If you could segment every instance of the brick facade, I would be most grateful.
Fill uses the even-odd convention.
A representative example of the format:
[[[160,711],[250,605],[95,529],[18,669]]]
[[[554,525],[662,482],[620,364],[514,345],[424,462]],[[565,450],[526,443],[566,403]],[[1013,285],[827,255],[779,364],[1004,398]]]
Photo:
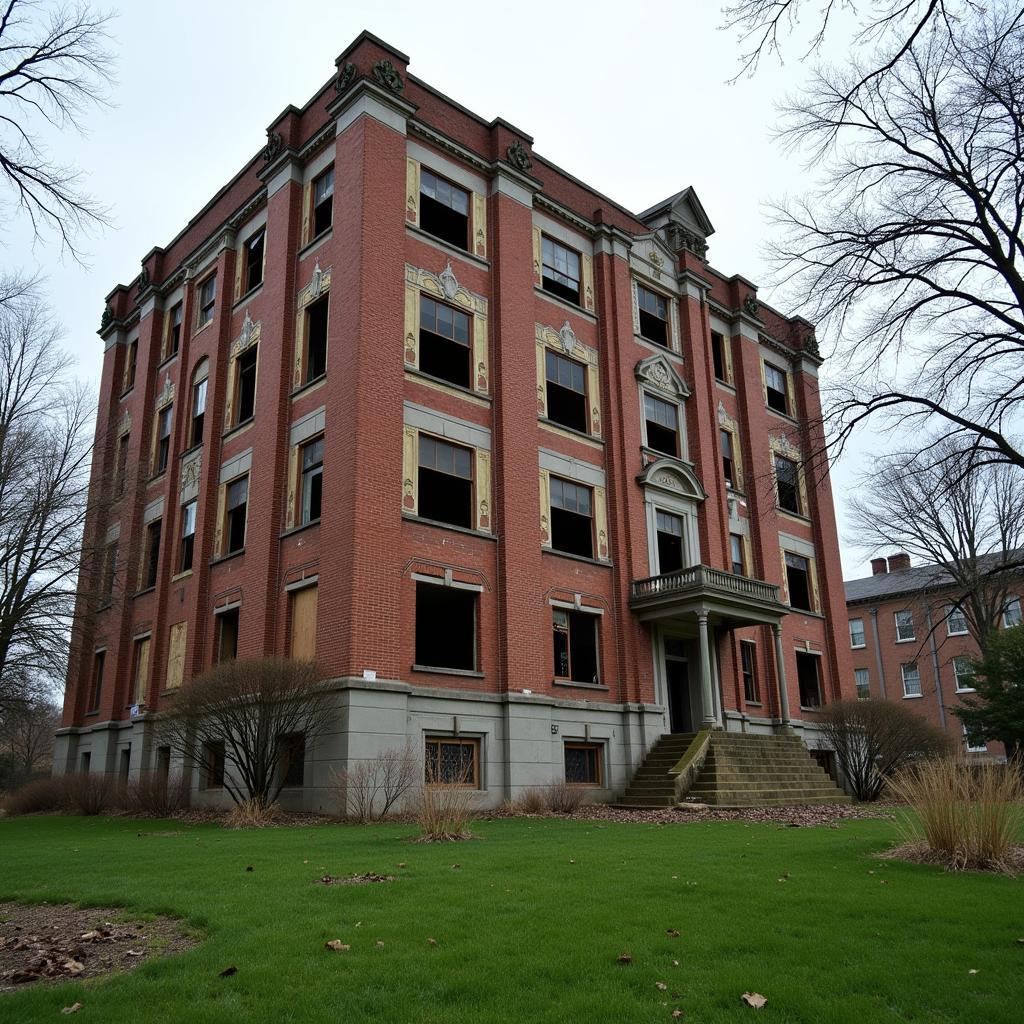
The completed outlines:
[[[533,153],[531,138],[500,119],[486,123],[409,74],[406,57],[365,32],[338,58],[338,74],[302,110],[289,106],[268,131],[268,144],[170,243],[147,254],[140,278],[109,293],[101,334],[105,348],[92,488],[118,489],[119,437],[128,434],[124,495],[88,531],[97,540],[117,537],[117,569],[109,606],[75,628],[58,761],[72,771],[88,752],[91,770],[144,771],[156,765],[150,717],[216,658],[224,611],[238,612],[237,656],[291,653],[294,593],[316,582],[315,658],[322,676],[338,681],[340,706],[351,712],[321,752],[307,751],[314,791],[328,770],[373,752],[361,741],[355,708],[373,707],[365,727],[381,737],[467,731],[483,739],[492,801],[561,773],[563,738],[602,744],[601,793],[620,789],[647,748],[665,731],[709,725],[768,731],[789,723],[814,745],[814,705],[845,693],[852,675],[843,624],[841,568],[827,469],[802,460],[816,450],[819,360],[811,325],[776,313],[741,276],[725,277],[706,262],[707,217],[690,188],[637,217]],[[477,596],[473,669],[437,671],[417,664],[416,586],[459,587]],[[472,452],[471,521],[459,528],[420,515],[423,438],[439,438]],[[422,370],[418,326],[423,295],[469,316],[471,377],[459,387]],[[597,621],[597,672],[589,681],[555,678],[552,620],[558,609]],[[574,482],[589,494],[594,525],[592,558],[554,551],[551,480]],[[568,429],[546,405],[546,353],[574,360],[586,382],[586,429]],[[465,249],[422,227],[424,170],[464,195],[469,230]],[[711,567],[699,579],[661,573],[653,531],[659,509],[685,525],[683,565]],[[544,287],[542,240],[549,238],[579,257],[579,302]],[[302,526],[301,444],[323,435],[322,515]],[[655,450],[643,419],[647,395],[679,410],[678,458]],[[327,373],[305,382],[310,306],[327,297]],[[244,548],[229,553],[229,484],[249,474]],[[665,303],[665,346],[641,336],[638,284]],[[778,508],[773,451],[800,463],[795,513]],[[677,717],[670,722],[665,637],[687,666]],[[785,551],[808,569],[806,610],[788,607]],[[331,226],[315,237],[316,180],[333,167]],[[193,568],[180,568],[183,505],[197,501]],[[765,363],[786,373],[786,413],[766,405]],[[247,292],[246,243],[264,229],[262,282]],[[204,437],[193,446],[193,383],[208,368]],[[147,524],[161,520],[154,587],[142,580]],[[255,351],[254,415],[237,424],[247,364]],[[751,640],[758,692],[745,694],[739,647]],[[167,466],[159,472],[160,411],[171,403]],[[145,693],[135,693],[137,641],[148,636]],[[734,486],[723,477],[722,428],[733,438]],[[177,353],[167,351],[178,302],[182,325]],[[740,537],[742,574],[733,574],[730,533]],[[207,323],[203,287],[213,274],[217,294]],[[95,702],[96,651],[105,651],[99,702]],[[800,691],[811,656],[820,686]],[[724,338],[717,378],[712,332]],[[638,598],[634,582],[661,578]],[[126,386],[126,364],[135,357],[134,385]]]

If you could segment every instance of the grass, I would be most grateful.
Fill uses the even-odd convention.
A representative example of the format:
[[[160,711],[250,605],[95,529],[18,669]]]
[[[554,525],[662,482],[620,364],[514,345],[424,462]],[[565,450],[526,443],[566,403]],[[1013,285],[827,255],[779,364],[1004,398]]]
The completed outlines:
[[[308,1022],[344,1020],[449,1023],[668,1021],[676,1005],[689,1021],[772,1021],[874,1024],[897,1021],[1018,1023],[1023,956],[1020,880],[874,860],[895,836],[889,821],[853,821],[837,829],[794,829],[736,823],[649,826],[539,819],[474,823],[475,841],[430,845],[408,843],[414,826],[378,825],[228,831],[214,826],[168,826],[181,835],[137,835],[165,827],[126,819],[32,817],[0,821],[0,900],[71,901],[179,916],[206,934],[204,943],[181,956],[147,962],[132,973],[90,983],[35,988],[0,996],[0,1020],[10,1024],[55,1020],[60,1008],[81,1000],[83,1021]],[[317,877],[369,871],[400,876],[394,884],[314,886]],[[759,1012],[740,1003],[744,991],[762,992],[769,1004]],[[323,943],[336,937],[352,946],[347,954],[327,951]],[[626,950],[634,957],[630,967],[614,962]],[[217,977],[230,964],[239,969],[232,978]]]

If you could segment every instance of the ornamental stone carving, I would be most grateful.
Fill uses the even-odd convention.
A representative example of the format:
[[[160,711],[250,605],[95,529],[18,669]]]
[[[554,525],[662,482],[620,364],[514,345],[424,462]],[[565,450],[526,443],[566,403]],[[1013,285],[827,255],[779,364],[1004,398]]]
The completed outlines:
[[[242,326],[240,339],[243,347],[247,346],[250,342],[253,331],[253,323],[248,308],[246,311]]]
[[[139,278],[137,289],[137,295],[140,296],[151,286],[151,280],[149,270],[143,265]]]
[[[404,83],[400,74],[389,60],[383,59],[374,64],[372,71],[373,78],[382,86],[399,96],[404,90]]]
[[[748,294],[744,299],[742,305],[743,311],[753,317],[759,316],[760,306],[756,298],[753,294]]]
[[[450,261],[448,261],[445,268],[438,277],[438,281],[440,285],[445,298],[449,301],[453,300],[458,293],[460,286],[458,281],[452,269]]]
[[[319,298],[323,289],[324,275],[319,263],[317,259],[315,264],[308,290],[310,301]]]
[[[577,338],[568,320],[566,320],[558,333],[563,348],[566,354],[571,354],[575,349],[577,342]]]
[[[111,307],[107,306],[104,309],[101,317],[100,332],[107,330],[115,320],[114,313]]]
[[[692,252],[700,258],[705,260],[708,248],[708,244],[704,238],[680,224],[676,223],[671,223],[668,228],[669,245],[676,250],[682,249]]]
[[[198,485],[199,481],[202,464],[202,452],[201,450],[193,457],[187,461],[183,462],[180,486],[182,491]]]
[[[651,249],[648,254],[648,259],[652,267],[653,274],[656,279],[660,279],[664,263],[663,258],[656,249]]]
[[[174,399],[175,387],[169,375],[166,375],[163,387],[156,399],[156,407],[159,409],[171,403]]]
[[[820,352],[816,336],[813,331],[806,334],[803,340],[803,348],[805,352],[815,358],[820,358]]]
[[[281,152],[284,147],[284,140],[282,135],[278,132],[268,128],[267,135],[267,142],[263,150],[263,156],[264,162],[268,163],[275,159]]]
[[[334,90],[336,94],[341,94],[350,86],[355,76],[357,69],[354,63],[349,62],[339,69],[334,84]]]
[[[531,170],[533,165],[530,158],[522,144],[519,140],[515,140],[512,144],[507,147],[506,154],[507,159],[510,164],[520,170],[526,172]]]

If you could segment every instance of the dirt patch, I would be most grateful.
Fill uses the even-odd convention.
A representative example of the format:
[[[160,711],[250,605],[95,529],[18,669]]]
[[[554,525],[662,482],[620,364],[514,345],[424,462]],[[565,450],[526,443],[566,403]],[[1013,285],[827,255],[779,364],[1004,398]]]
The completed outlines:
[[[942,866],[946,871],[967,871],[1000,874],[1015,876],[1024,874],[1024,844],[1011,847],[1004,858],[997,861],[981,861],[962,858],[955,858],[949,854],[932,850],[926,842],[920,840],[901,844],[876,855],[879,859],[904,861],[910,863]]]
[[[355,874],[344,877],[337,877],[327,874],[316,880],[316,884],[320,884],[329,886],[336,885],[362,885],[378,883],[386,883],[395,881],[397,877],[390,875],[383,875],[369,872],[361,874]]]
[[[185,932],[180,922],[169,918],[157,918],[146,921],[126,921],[124,911],[118,908],[79,908],[68,905],[0,903],[0,993],[35,983],[77,980],[132,969],[148,959],[180,953],[197,944],[198,940]]]

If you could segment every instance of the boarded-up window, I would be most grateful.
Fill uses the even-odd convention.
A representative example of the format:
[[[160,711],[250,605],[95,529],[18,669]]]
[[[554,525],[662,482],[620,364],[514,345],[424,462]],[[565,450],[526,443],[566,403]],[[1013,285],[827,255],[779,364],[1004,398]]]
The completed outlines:
[[[136,641],[134,648],[134,683],[133,702],[138,705],[145,702],[148,686],[150,638],[146,637]]]
[[[165,685],[167,689],[174,689],[179,687],[183,680],[187,634],[187,622],[180,622],[172,625],[170,631],[168,650],[167,669]]]
[[[314,585],[291,592],[291,654],[294,659],[306,661],[314,661],[316,653],[316,634],[318,587]]]

